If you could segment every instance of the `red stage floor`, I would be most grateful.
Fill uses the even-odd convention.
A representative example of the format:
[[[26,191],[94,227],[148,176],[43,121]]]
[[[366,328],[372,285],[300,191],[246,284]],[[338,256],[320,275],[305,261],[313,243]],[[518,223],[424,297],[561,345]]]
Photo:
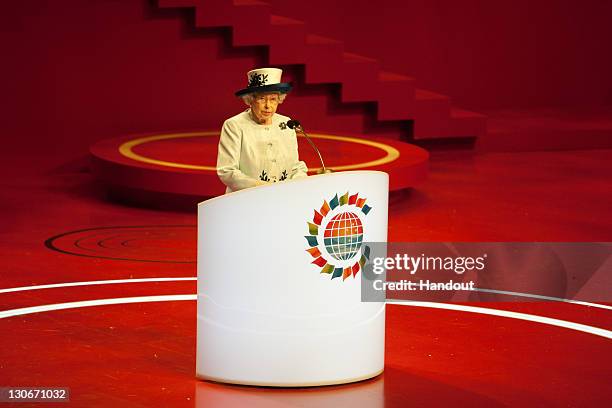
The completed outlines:
[[[214,384],[195,380],[195,281],[195,214],[126,207],[107,201],[90,173],[83,171],[85,161],[59,166],[72,158],[5,158],[0,201],[3,213],[0,236],[3,270],[0,281],[0,386],[58,386],[71,388],[71,406],[89,407],[298,406],[388,406],[607,406],[611,400],[612,350],[609,336],[612,326],[610,302],[597,307],[560,303],[469,303],[487,309],[482,312],[390,305],[387,310],[386,369],[380,378],[345,386],[282,390]],[[432,156],[430,178],[420,188],[391,195],[389,234],[390,241],[611,241],[612,150],[500,154],[437,153]],[[83,285],[7,290],[11,288],[86,281]],[[161,281],[97,284],[91,281],[137,279],[165,279]],[[75,304],[17,311],[23,308],[86,301],[95,302]],[[516,311],[523,315],[501,316],[499,310]]]

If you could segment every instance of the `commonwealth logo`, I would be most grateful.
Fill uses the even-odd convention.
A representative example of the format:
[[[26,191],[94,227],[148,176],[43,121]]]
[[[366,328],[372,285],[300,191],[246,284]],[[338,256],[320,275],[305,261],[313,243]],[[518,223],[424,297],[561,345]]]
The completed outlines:
[[[363,245],[363,220],[372,208],[366,204],[366,199],[358,197],[358,193],[351,195],[347,192],[339,198],[337,194],[330,201],[324,200],[323,204],[319,210],[315,209],[312,222],[307,222],[309,235],[305,236],[309,246],[306,250],[314,259],[311,263],[321,268],[320,272],[331,275],[331,279],[340,277],[344,280],[350,276],[355,277],[369,258],[370,248]]]

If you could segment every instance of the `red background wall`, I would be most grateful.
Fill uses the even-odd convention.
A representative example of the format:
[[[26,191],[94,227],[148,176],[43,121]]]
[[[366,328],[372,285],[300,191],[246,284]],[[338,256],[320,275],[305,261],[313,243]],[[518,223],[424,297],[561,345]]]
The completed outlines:
[[[476,110],[481,109],[514,107],[573,106],[612,104],[612,60],[610,42],[612,35],[612,2],[604,0],[459,0],[387,0],[376,2],[361,0],[352,1],[342,0],[333,2],[318,0],[303,2],[271,0],[274,10],[294,18],[302,16],[313,30],[344,40],[347,49],[378,58],[386,68],[410,75],[417,79],[421,87],[451,96],[457,105]]]
[[[127,133],[195,128],[219,128],[223,120],[242,109],[241,103],[233,98],[233,92],[244,85],[245,71],[265,62],[265,48],[231,48],[229,29],[194,30],[188,11],[157,9],[155,3],[142,0],[53,1],[29,0],[4,4],[0,18],[2,61],[0,66],[3,140],[6,150],[71,151],[82,154],[93,141]],[[455,105],[470,109],[525,108],[548,106],[582,107],[612,104],[612,58],[608,50],[612,31],[612,3],[607,1],[488,1],[467,0],[411,1],[394,0],[375,3],[363,1],[304,1],[271,0],[273,12],[307,21],[309,31],[345,40],[346,50],[378,58],[384,68],[417,77],[421,87],[452,96]],[[364,104],[338,104],[334,86],[301,86],[301,67],[287,67],[287,79],[295,79],[299,87],[280,110],[324,131],[400,133],[394,125],[376,125]]]

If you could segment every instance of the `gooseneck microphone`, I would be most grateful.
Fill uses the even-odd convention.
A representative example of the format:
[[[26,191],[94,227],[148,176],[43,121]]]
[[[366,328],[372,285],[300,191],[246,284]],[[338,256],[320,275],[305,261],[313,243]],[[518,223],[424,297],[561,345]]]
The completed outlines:
[[[321,154],[319,150],[314,143],[311,138],[307,135],[299,121],[293,119],[286,122],[286,126],[291,129],[295,129],[297,133],[298,132],[304,135],[306,139],[317,154],[321,163],[322,168],[318,170],[317,173],[320,174],[332,173],[333,171],[332,169],[328,169],[325,165]]]
[[[292,119],[292,120],[287,121],[286,124],[289,128],[293,129],[299,127],[301,127],[301,125],[299,121],[295,120]]]

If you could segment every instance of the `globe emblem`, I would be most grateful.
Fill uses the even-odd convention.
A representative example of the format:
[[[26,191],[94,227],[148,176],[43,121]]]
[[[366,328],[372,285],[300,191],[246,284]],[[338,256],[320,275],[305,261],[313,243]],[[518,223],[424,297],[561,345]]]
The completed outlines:
[[[347,211],[334,216],[326,225],[324,233],[324,241],[325,247],[330,255],[337,260],[348,260],[354,257],[359,251],[361,247],[363,239],[363,229],[362,224],[359,218],[356,214]]]

